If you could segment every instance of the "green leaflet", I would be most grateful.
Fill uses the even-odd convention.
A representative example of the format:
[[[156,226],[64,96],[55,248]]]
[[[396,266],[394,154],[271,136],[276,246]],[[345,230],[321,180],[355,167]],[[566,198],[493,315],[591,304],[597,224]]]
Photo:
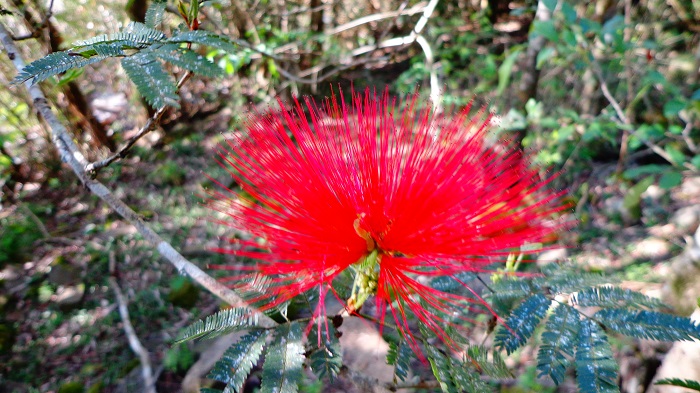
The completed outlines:
[[[252,315],[250,310],[243,308],[231,308],[217,313],[208,317],[204,320],[199,320],[188,327],[182,332],[176,340],[176,344],[195,339],[212,338],[235,331],[257,326],[257,314]]]
[[[501,300],[510,300],[519,299],[528,296],[536,290],[539,289],[534,286],[532,280],[516,278],[504,278],[492,284],[491,287],[494,291],[491,296]]]
[[[168,1],[162,0],[153,0],[147,10],[145,17],[145,24],[147,27],[154,28],[161,24],[166,7]]]
[[[476,279],[477,275],[473,273],[469,272],[461,272],[451,276],[441,276],[433,279],[430,283],[431,287],[438,290],[442,292],[451,293],[456,293],[464,289],[464,284],[475,279]]]
[[[602,322],[607,327],[619,333],[629,336],[644,339],[663,341],[691,341],[694,339],[700,339],[700,326],[688,318],[650,311],[641,311],[625,309],[611,309],[598,310],[594,317]]]
[[[691,380],[686,380],[675,378],[670,378],[666,379],[662,379],[655,382],[656,385],[670,385],[684,388],[694,390],[700,392],[700,382]]]
[[[463,360],[463,364],[475,368],[481,373],[493,378],[510,378],[513,376],[499,353],[495,351],[488,351],[485,347],[477,345],[467,347],[465,359]],[[487,359],[490,352],[491,354],[492,360]]]
[[[505,349],[508,354],[512,353],[527,342],[534,332],[535,329],[545,315],[551,304],[551,300],[541,294],[537,294],[528,298],[515,309],[505,321],[505,327],[500,327],[496,335],[496,346]]]
[[[459,392],[458,388],[453,381],[453,377],[450,371],[452,368],[452,362],[448,355],[444,354],[432,345],[426,345],[425,348],[426,355],[431,366],[432,372],[440,385],[441,390],[445,393],[455,393]]]
[[[79,55],[72,55],[67,52],[54,52],[25,66],[19,74],[15,78],[12,83],[19,84],[29,81],[31,84],[35,84],[53,76],[71,69],[79,68],[101,61],[105,57],[97,56],[86,58]]]
[[[386,360],[388,365],[394,365],[394,380],[398,380],[405,381],[410,370],[410,365],[411,361],[414,357],[413,351],[405,340],[402,340],[398,343],[394,342],[390,342]]]
[[[179,97],[177,93],[176,85],[171,75],[165,71],[162,65],[151,53],[146,52],[142,52],[133,56],[122,59],[122,66],[130,78],[136,86],[139,93],[152,107],[157,108],[168,106],[179,108]]]
[[[184,48],[179,48],[173,51],[159,49],[152,51],[157,57],[182,69],[188,70],[203,76],[210,77],[218,77],[223,75],[224,71],[205,57],[191,50]]]
[[[649,297],[641,293],[617,287],[604,286],[602,287],[592,287],[584,289],[574,295],[572,300],[572,304],[586,307],[606,307],[648,308],[650,309],[667,308],[660,300]]]
[[[162,32],[138,22],[130,22],[123,31],[112,34],[108,34],[97,36],[87,40],[79,41],[73,43],[73,51],[77,50],[81,52],[91,49],[93,45],[107,43],[120,43],[127,47],[134,48],[145,48],[155,43],[161,42],[167,38]]]
[[[309,349],[308,354],[309,365],[314,373],[321,379],[327,377],[332,380],[337,376],[342,366],[342,353],[336,330],[328,319],[322,321],[323,324],[321,328],[320,337],[322,341],[320,347],[318,340],[319,335],[318,326],[314,324],[308,337]],[[326,335],[325,326],[328,321],[328,331]]]
[[[467,346],[465,357],[461,360],[453,359],[450,355],[439,349],[427,340],[434,338],[434,334],[428,328],[421,326],[420,329],[423,340],[424,353],[431,366],[433,374],[440,385],[442,391],[446,393],[459,392],[467,392],[480,393],[494,391],[488,383],[481,379],[481,375],[485,374],[497,378],[511,375],[501,357],[496,352],[491,353],[493,360],[489,362],[487,350],[480,346]]]
[[[564,381],[566,370],[570,364],[569,358],[573,357],[575,345],[579,332],[579,314],[571,307],[562,304],[558,304],[545,325],[544,330],[541,336],[541,344],[537,355],[539,376],[549,376],[558,385]]]
[[[615,279],[598,273],[594,273],[579,271],[567,271],[557,267],[549,266],[555,264],[549,264],[542,269],[546,277],[535,279],[539,287],[545,287],[550,289],[554,293],[573,293],[594,286],[613,283],[616,281]]]
[[[216,380],[227,384],[224,393],[237,393],[242,391],[243,384],[252,368],[257,362],[263,350],[267,338],[270,332],[266,330],[253,330],[242,338],[228,349],[210,372],[208,378]]]
[[[580,333],[576,349],[575,357],[578,387],[582,393],[596,393],[619,392],[617,381],[617,364],[613,356],[612,350],[605,334],[599,326],[595,322],[585,318],[581,323]]]
[[[231,40],[225,37],[203,30],[195,30],[193,31],[188,31],[182,32],[168,39],[168,42],[177,43],[194,43],[204,45],[223,50],[228,53],[236,53],[239,47]]]
[[[303,329],[300,323],[296,322],[281,325],[275,329],[275,336],[273,340],[265,354],[265,361],[263,365],[262,381],[260,393],[296,393],[298,390],[298,385],[302,378],[302,367],[304,360],[304,349],[302,343],[302,337]]]

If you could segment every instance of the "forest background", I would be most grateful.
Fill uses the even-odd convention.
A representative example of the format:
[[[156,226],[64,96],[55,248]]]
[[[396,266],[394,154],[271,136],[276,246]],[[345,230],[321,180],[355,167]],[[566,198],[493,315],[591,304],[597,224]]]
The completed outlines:
[[[163,3],[163,31],[172,32],[182,23],[226,37],[229,41],[206,40],[194,48],[211,63],[193,73],[173,60],[164,68],[174,76],[168,88],[145,90],[116,59],[39,73],[41,92],[89,164],[78,177],[103,182],[113,198],[131,207],[134,220],[81,184],[52,142],[50,119],[37,117],[36,100],[20,84],[10,85],[19,71],[4,51],[0,59],[0,281],[0,391],[129,391],[148,364],[159,391],[188,391],[190,382],[205,374],[203,360],[230,347],[232,338],[172,345],[184,327],[221,309],[218,299],[192,282],[189,267],[161,257],[155,247],[160,236],[197,267],[227,260],[209,250],[225,243],[226,230],[205,220],[211,213],[200,203],[204,188],[213,185],[202,173],[222,178],[225,172],[213,163],[211,149],[240,124],[247,111],[298,95],[327,96],[336,85],[347,91],[375,87],[400,95],[416,92],[431,99],[439,109],[465,106],[473,97],[501,116],[497,135],[518,142],[538,166],[560,174],[553,186],[567,190],[578,225],[559,239],[561,246],[540,257],[541,263],[556,261],[618,278],[620,287],[664,300],[679,315],[689,316],[697,307],[700,290],[698,235],[700,204],[700,4],[691,0],[505,1],[407,1],[311,0],[307,2],[219,0],[202,2],[192,19],[192,3]],[[26,63],[71,47],[72,43],[124,30],[130,20],[146,22],[148,1],[2,0],[0,22]],[[621,338],[611,340],[620,373],[616,383],[623,392],[652,391],[654,375],[668,362],[687,365],[677,377],[700,381],[697,359],[675,358],[670,344]],[[538,376],[536,340],[506,359],[513,376],[494,385],[503,392],[585,389],[571,372],[559,387]],[[417,360],[414,384],[381,379],[376,385],[417,390],[435,388],[428,369]],[[361,389],[351,375],[328,386],[311,377],[303,380],[302,391]],[[372,363],[347,365],[373,378],[370,369],[386,364],[381,356]],[[346,337],[342,348],[352,360],[353,342]],[[254,370],[245,387],[251,391],[259,384]]]

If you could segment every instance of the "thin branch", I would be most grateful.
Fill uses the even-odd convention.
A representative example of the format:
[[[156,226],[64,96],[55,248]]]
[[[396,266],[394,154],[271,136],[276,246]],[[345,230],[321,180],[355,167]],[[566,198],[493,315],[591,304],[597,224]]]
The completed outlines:
[[[403,10],[391,11],[364,16],[344,24],[335,27],[327,32],[328,35],[334,35],[360,26],[369,23],[385,19],[394,18],[401,16],[408,16],[424,12],[427,7],[426,5],[417,5],[409,9]]]
[[[306,70],[298,75],[295,75],[282,67],[278,66],[277,69],[280,74],[286,78],[295,82],[305,84],[315,84],[327,79],[334,75],[339,73],[345,70],[359,65],[377,61],[380,59],[371,59],[362,59],[346,64],[338,66],[316,78],[304,78],[304,76],[314,73],[312,70],[319,70],[315,68],[316,67]]]
[[[142,370],[142,375],[145,393],[156,393],[155,381],[152,370],[149,353],[142,345],[131,323],[125,297],[121,291],[116,278],[113,275],[115,267],[115,256],[113,250],[109,255],[109,267],[110,273],[109,282],[115,294],[116,301],[118,306],[119,313],[121,317],[124,331],[126,335],[131,349],[139,358]]]
[[[635,96],[634,85],[635,76],[632,67],[632,56],[627,56],[627,57],[624,63],[625,73],[625,77],[627,81],[627,96],[626,101],[627,107],[627,111],[633,118],[632,105]],[[620,150],[616,173],[619,177],[622,174],[628,153],[628,143],[630,132],[623,128],[620,146]],[[623,38],[624,42],[631,42],[632,30],[632,0],[624,0],[624,22],[625,26],[623,34]]]
[[[434,59],[432,50],[429,43],[421,34],[422,31],[427,24],[439,0],[431,0],[423,9],[423,13],[418,21],[409,35],[402,37],[398,37],[382,41],[377,44],[358,48],[352,52],[353,56],[357,56],[375,51],[380,48],[384,48],[396,46],[403,47],[414,43],[418,43],[423,51],[426,58],[426,64],[430,74],[430,95],[433,106],[438,113],[441,108],[441,102],[439,84],[436,67],[434,67]]]
[[[402,37],[398,37],[387,40],[371,45],[362,46],[352,51],[352,56],[357,56],[375,51],[375,50],[389,47],[409,45],[416,41],[417,36],[419,35],[427,23],[439,0],[431,0],[423,10],[423,14],[414,27],[409,35]]]
[[[441,387],[440,383],[437,381],[422,381],[417,383],[403,383],[389,384],[385,385],[388,390],[393,391],[405,389],[426,389],[430,390],[437,389]]]
[[[41,233],[44,239],[51,238],[51,236],[47,229],[43,223],[29,207],[25,204],[17,197],[16,202],[23,211],[28,215],[30,219],[37,227]]]
[[[402,15],[411,15],[422,10],[423,14],[409,35],[382,41],[376,44],[359,47],[352,51],[349,59],[366,55],[380,49],[391,47],[404,47],[418,41],[425,54],[430,67],[431,97],[436,109],[439,109],[440,95],[436,69],[432,65],[433,60],[432,51],[426,39],[420,38],[420,33],[427,23],[439,0],[431,0],[425,7],[416,6],[408,10],[401,10],[380,14],[374,14],[335,28],[330,31],[332,35],[357,26],[357,22],[368,23],[372,21],[392,17],[396,18]],[[362,58],[358,60],[348,60],[316,78],[304,78],[305,76],[320,72],[329,65],[318,65],[295,75],[277,63],[277,69],[280,74],[293,82],[304,84],[316,84],[344,70],[358,65],[382,60],[380,59]],[[279,53],[300,45],[297,43],[290,43],[274,49],[274,53]],[[257,50],[260,54],[278,62],[282,60],[276,55]]]
[[[39,35],[38,31],[35,33],[29,33],[19,36],[12,36],[12,39],[15,41],[22,41],[24,40],[37,38]]]
[[[85,170],[88,163],[84,156],[80,151],[64,126],[53,112],[46,98],[38,86],[26,82],[25,86],[28,90],[36,109],[47,124],[52,137],[52,141],[58,151],[62,161],[69,165],[74,173],[87,188],[101,199],[111,208],[136,228],[146,241],[153,245],[167,261],[173,265],[179,272],[189,275],[192,279],[220,299],[234,307],[246,308],[253,314],[258,315],[261,326],[270,327],[277,325],[275,321],[253,308],[237,294],[219,282],[186,259],[144,222],[139,215],[117,197],[100,182],[91,178]],[[24,62],[4,25],[0,22],[0,39],[7,55],[19,72],[24,66]]]
[[[658,155],[670,163],[675,166],[677,165],[669,154],[659,146],[644,137],[639,136],[617,100],[613,96],[609,89],[601,71],[600,66],[595,58],[591,58],[592,69],[599,81],[602,93],[606,99],[614,109],[619,119],[624,125],[629,127],[629,133],[636,136],[643,143]],[[683,166],[688,169],[695,171],[697,170],[694,166],[684,161]]]
[[[139,131],[138,133],[131,137],[121,149],[112,155],[102,160],[86,165],[85,170],[90,176],[94,177],[99,170],[109,165],[115,161],[126,157],[130,150],[135,144],[140,139],[147,134],[156,129],[163,115],[169,107],[167,106],[162,106],[153,114]],[[177,90],[179,90],[182,86],[193,74],[191,71],[186,71],[177,83]]]
[[[699,149],[697,144],[691,139],[690,132],[692,131],[693,125],[692,120],[687,118],[684,114],[679,114],[679,117],[686,123],[682,131],[681,135],[684,141],[692,153],[696,154],[700,153],[700,149]]]

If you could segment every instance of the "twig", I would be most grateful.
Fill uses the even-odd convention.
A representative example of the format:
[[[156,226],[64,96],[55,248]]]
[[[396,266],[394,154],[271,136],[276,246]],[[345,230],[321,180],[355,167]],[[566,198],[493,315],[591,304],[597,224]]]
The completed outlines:
[[[623,124],[629,127],[629,133],[638,137],[638,139],[658,155],[663,158],[674,166],[678,165],[666,151],[646,138],[639,136],[634,129],[629,119],[626,115],[618,102],[611,93],[603,76],[600,67],[595,58],[591,58],[592,69],[599,81],[602,93],[608,101],[615,111],[618,117]],[[694,166],[684,161],[683,166],[688,169],[695,171],[697,170]]]
[[[627,96],[626,100],[628,113],[633,115],[630,110],[634,97],[634,75],[631,64],[632,56],[627,56],[624,66],[624,70],[627,81]],[[630,133],[627,129],[623,129],[620,145],[620,152],[615,175],[620,176],[623,171],[626,158],[627,160],[628,150],[628,142]],[[631,42],[632,28],[631,18],[632,8],[631,0],[624,0],[624,21],[625,27],[623,33],[623,38],[624,42]]]
[[[90,176],[94,177],[99,170],[109,165],[119,159],[126,157],[128,153],[138,140],[155,129],[158,125],[163,115],[169,107],[167,106],[162,106],[153,114],[138,132],[138,133],[131,137],[121,149],[112,155],[98,162],[90,163],[85,166],[85,170]],[[179,90],[182,86],[193,74],[191,71],[186,71],[177,83],[177,89]]]
[[[18,197],[16,202],[19,206],[29,217],[34,223],[37,227],[41,233],[44,239],[51,238],[51,234],[50,234],[45,226],[42,222],[31,209],[24,204]]]
[[[441,103],[439,82],[434,62],[434,58],[432,50],[429,43],[422,35],[417,35],[416,41],[422,49],[426,58],[426,67],[429,71],[430,75],[430,97],[435,113],[441,113]]]
[[[416,38],[421,32],[427,23],[439,0],[431,0],[427,6],[423,9],[423,14],[409,35],[402,37],[398,37],[382,41],[376,44],[359,47],[352,51],[352,56],[357,56],[375,51],[375,50],[395,46],[405,46],[411,44],[416,41]]]
[[[386,12],[368,15],[335,27],[327,32],[328,35],[333,35],[361,26],[361,25],[385,19],[394,18],[401,16],[405,16],[417,14],[425,11],[427,7],[426,5],[417,5],[409,9]]]
[[[388,390],[393,391],[404,389],[426,389],[430,390],[442,387],[438,381],[420,381],[422,382],[415,383],[391,384],[387,384],[386,387]]]
[[[683,114],[679,114],[679,117],[686,123],[682,131],[681,135],[684,141],[692,153],[696,154],[700,153],[698,146],[691,138],[690,133],[693,127],[692,119],[687,119]]]
[[[49,19],[53,16],[53,12],[54,0],[50,0],[47,7],[47,11],[44,16],[43,20],[39,24],[34,24],[33,29],[28,33],[20,36],[16,36],[12,35],[11,36],[14,41],[21,41],[29,39],[37,38],[41,35],[41,30],[48,26]],[[23,3],[19,3],[15,2],[14,5],[21,9],[25,6]],[[35,4],[39,10],[41,7],[39,4]],[[29,11],[25,10],[25,17]]]
[[[52,141],[58,151],[63,162],[67,163],[86,188],[103,200],[106,204],[136,228],[146,241],[153,245],[167,261],[173,265],[179,272],[187,274],[196,282],[231,306],[245,308],[258,317],[259,324],[264,327],[272,327],[277,325],[275,321],[252,307],[234,292],[207,274],[198,267],[187,260],[143,221],[138,214],[118,198],[100,182],[91,178],[85,170],[88,163],[84,156],[80,151],[64,126],[52,111],[50,105],[38,86],[25,81],[25,86],[28,90],[36,109],[47,124],[52,137]],[[6,54],[19,72],[24,66],[24,62],[4,25],[0,22],[0,40],[3,44]]]
[[[350,68],[363,64],[378,61],[378,59],[371,59],[362,59],[336,67],[316,78],[304,78],[304,76],[314,73],[316,69],[315,67],[307,70],[299,75],[295,75],[282,67],[278,66],[277,68],[278,72],[286,78],[298,83],[307,84],[315,84],[327,79],[336,74]]]
[[[156,393],[155,382],[152,371],[149,352],[142,345],[131,323],[125,297],[122,293],[114,274],[115,256],[113,250],[109,254],[110,273],[109,282],[114,292],[118,306],[119,313],[121,317],[123,325],[123,329],[127,337],[131,349],[139,358],[142,370],[142,374],[145,393]]]
[[[342,31],[376,20],[392,17],[396,18],[402,15],[412,15],[422,10],[423,14],[409,35],[382,41],[378,43],[357,48],[351,52],[350,59],[371,53],[379,49],[391,47],[403,47],[418,41],[425,54],[430,69],[431,97],[435,108],[439,110],[440,100],[439,83],[435,67],[432,66],[433,60],[432,51],[427,41],[419,35],[427,23],[439,0],[431,0],[426,6],[422,7],[417,6],[410,9],[370,15],[337,27],[330,30],[330,34],[336,34]],[[329,65],[318,65],[295,75],[277,63],[277,69],[280,74],[293,82],[305,84],[316,84],[344,70],[361,64],[378,61],[381,59],[366,58],[353,61],[348,60],[316,78],[304,78],[305,76],[318,73]],[[299,43],[291,43],[274,49],[274,53],[279,53],[297,46]],[[280,57],[270,53],[256,50],[259,54],[277,61],[281,61]]]

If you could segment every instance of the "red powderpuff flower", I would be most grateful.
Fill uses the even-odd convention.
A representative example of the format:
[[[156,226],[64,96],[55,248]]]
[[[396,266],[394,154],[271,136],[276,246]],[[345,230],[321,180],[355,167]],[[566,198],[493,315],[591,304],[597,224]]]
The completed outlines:
[[[440,291],[426,284],[426,278],[448,276],[458,280],[456,273],[487,271],[487,267],[527,244],[542,243],[562,228],[552,220],[555,214],[565,208],[558,201],[561,193],[548,191],[536,171],[525,166],[519,152],[506,146],[490,147],[485,139],[491,116],[482,109],[474,118],[469,116],[471,105],[452,117],[436,116],[429,107],[421,109],[417,94],[400,106],[386,93],[379,96],[367,89],[364,94],[354,94],[350,105],[334,96],[325,100],[321,108],[307,98],[304,106],[296,99],[292,109],[280,104],[280,110],[248,117],[245,133],[233,136],[219,151],[220,164],[229,171],[241,191],[212,192],[213,207],[231,217],[226,224],[254,235],[251,240],[235,240],[235,248],[220,251],[257,260],[257,266],[251,268],[223,268],[244,270],[233,281],[252,274],[268,278],[270,286],[260,298],[270,308],[312,289],[321,292],[315,316],[325,316],[324,296],[340,273],[350,268],[355,277],[351,297],[345,301],[350,312],[357,310],[368,297],[375,296],[382,322],[389,309],[400,331],[415,344],[407,322],[409,313],[446,341],[451,341],[445,330],[447,318],[476,305],[489,306],[463,283],[472,296],[462,296]]]

